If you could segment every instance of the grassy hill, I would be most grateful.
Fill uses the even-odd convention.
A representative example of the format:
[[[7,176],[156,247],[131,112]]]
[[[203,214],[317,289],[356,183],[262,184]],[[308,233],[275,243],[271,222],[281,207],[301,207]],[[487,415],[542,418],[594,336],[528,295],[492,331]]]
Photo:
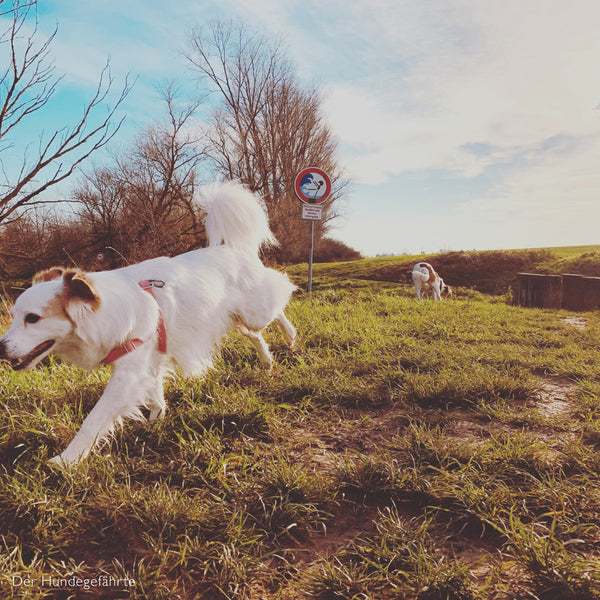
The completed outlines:
[[[312,298],[298,291],[287,312],[300,333],[296,350],[289,352],[275,327],[266,332],[278,363],[271,374],[262,369],[253,348],[236,334],[228,340],[214,370],[203,380],[174,379],[167,385],[168,414],[157,424],[129,423],[83,465],[71,472],[56,471],[45,461],[65,447],[100,394],[111,371],[106,367],[89,374],[56,361],[30,372],[15,372],[0,364],[0,597],[9,599],[252,600],[505,600],[524,597],[548,600],[594,600],[600,597],[600,315],[512,307],[498,298],[466,292],[446,303],[415,302],[410,286],[398,285],[391,277],[414,260],[396,258],[317,266]],[[581,260],[581,255],[549,257],[545,261]],[[0,314],[0,328],[8,325],[6,314]],[[293,275],[302,280],[302,266]]]
[[[449,285],[463,287],[490,294],[505,294],[516,280],[516,274],[520,272],[532,272],[556,274],[563,273],[576,273],[593,276],[600,276],[600,246],[580,246],[521,250],[489,251],[464,251],[425,255],[369,258],[350,262],[321,264],[314,264],[312,273],[323,282],[329,279],[333,281],[360,280],[411,284],[411,273],[414,263],[423,260],[430,262]],[[288,271],[300,281],[306,277],[307,264],[291,267]]]

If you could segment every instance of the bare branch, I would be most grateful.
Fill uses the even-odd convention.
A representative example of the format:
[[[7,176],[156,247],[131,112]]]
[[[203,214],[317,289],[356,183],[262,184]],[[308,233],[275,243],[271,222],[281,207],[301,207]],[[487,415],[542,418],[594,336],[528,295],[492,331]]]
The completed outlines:
[[[40,41],[37,23],[37,0],[16,0],[4,14],[12,14],[12,24],[0,37],[0,45],[4,44],[8,50],[10,58],[8,67],[0,76],[0,161],[6,179],[5,192],[0,194],[0,223],[6,220],[23,206],[41,202],[38,198],[44,191],[68,178],[78,166],[110,141],[119,129],[123,120],[113,123],[116,112],[131,89],[127,78],[119,97],[98,121],[97,116],[107,104],[113,85],[108,61],[101,73],[95,94],[85,107],[79,121],[74,124],[55,131],[49,135],[45,142],[41,137],[37,156],[31,160],[25,154],[19,171],[13,179],[8,175],[1,153],[14,145],[12,138],[19,135],[20,127],[35,113],[44,109],[52,99],[61,80],[50,61],[50,49],[56,35],[57,29],[46,39]],[[26,33],[30,23],[34,26]],[[0,10],[5,1],[0,0]]]
[[[199,103],[179,103],[174,86],[168,85],[162,90],[166,111],[165,119],[141,134],[130,153],[117,159],[114,166],[96,171],[87,177],[86,185],[76,191],[75,200],[80,204],[79,215],[90,227],[90,237],[101,245],[116,248],[119,254],[137,260],[166,253],[178,253],[197,247],[203,238],[203,229],[194,196],[198,166],[206,157],[202,144],[190,122]]]

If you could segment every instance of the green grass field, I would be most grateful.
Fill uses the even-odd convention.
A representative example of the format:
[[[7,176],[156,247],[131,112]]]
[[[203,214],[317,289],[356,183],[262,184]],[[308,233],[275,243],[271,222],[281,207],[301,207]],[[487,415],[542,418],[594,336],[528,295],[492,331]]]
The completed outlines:
[[[588,245],[586,246],[568,246],[562,247],[540,248],[537,250],[547,250],[554,254],[560,258],[573,258],[583,254],[596,253],[600,252],[600,245]]]
[[[443,303],[415,302],[410,286],[369,278],[362,265],[316,265],[313,297],[299,291],[288,311],[300,334],[296,350],[289,352],[275,327],[266,332],[278,363],[270,375],[261,368],[254,350],[241,337],[231,336],[211,373],[202,381],[172,380],[166,389],[170,410],[159,424],[129,423],[81,467],[66,473],[49,467],[46,460],[64,448],[100,394],[110,373],[107,367],[88,373],[55,361],[30,373],[15,373],[0,365],[0,599],[80,598],[306,600],[468,600],[491,599],[590,600],[600,598],[600,314],[517,308],[498,297],[459,287],[455,298]],[[298,284],[304,283],[305,265],[290,269]]]

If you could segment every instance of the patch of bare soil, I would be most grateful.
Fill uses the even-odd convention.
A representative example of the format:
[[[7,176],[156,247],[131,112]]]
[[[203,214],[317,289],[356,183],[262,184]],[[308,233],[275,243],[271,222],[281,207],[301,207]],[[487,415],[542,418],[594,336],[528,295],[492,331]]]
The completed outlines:
[[[297,582],[309,582],[313,573],[316,577],[323,564],[344,550],[351,547],[352,542],[361,537],[366,538],[372,536],[376,529],[377,509],[370,507],[362,507],[350,508],[346,506],[340,509],[327,524],[322,533],[314,533],[308,540],[303,540],[301,546],[291,548],[280,557],[282,569],[288,572],[290,579],[279,586],[276,595],[277,600],[299,600],[310,598],[309,591],[303,592]],[[258,600],[264,600],[272,595],[261,593],[255,593],[251,598]]]
[[[576,328],[582,330],[587,326],[588,320],[587,318],[580,316],[570,316],[563,319],[563,322]]]
[[[347,411],[342,418],[322,424],[316,424],[299,428],[295,428],[288,432],[287,444],[290,452],[296,460],[304,464],[312,464],[315,471],[332,470],[338,460],[344,453],[353,451],[366,454],[373,453],[381,446],[382,442],[390,439],[404,429],[408,422],[403,412],[393,409],[383,409],[368,416],[360,411]]]
[[[540,377],[538,383],[540,390],[540,396],[536,403],[536,407],[541,413],[550,418],[559,417],[568,413],[572,410],[573,406],[572,400],[570,396],[573,386],[573,382],[565,378]]]
[[[535,398],[531,398],[526,402],[525,406],[536,409],[541,415],[550,420],[554,420],[570,413],[573,409],[572,390],[574,385],[572,381],[566,378],[544,376],[538,378],[538,393]],[[483,420],[474,413],[467,411],[453,413],[453,419],[449,433],[460,440],[472,443],[477,443],[489,438],[491,434],[514,428],[505,423],[501,424]],[[540,436],[546,437],[543,431],[539,431]]]
[[[405,409],[385,408],[367,415],[360,411],[347,411],[342,417],[324,422],[303,423],[301,427],[292,427],[286,434],[285,444],[289,453],[299,464],[308,465],[326,482],[333,473],[345,453],[353,451],[368,455],[373,454],[386,442],[403,431],[408,424]],[[317,574],[323,563],[350,546],[357,538],[373,536],[379,510],[373,506],[351,507],[344,505],[333,515],[322,532],[316,532],[299,547],[289,549],[288,559],[293,562],[296,574],[288,584],[279,588],[277,598],[283,600],[300,600],[307,597],[300,593],[297,585],[298,581],[307,581],[312,573]],[[507,579],[506,568],[494,545],[475,539],[466,539],[461,543],[447,548],[448,552],[470,566],[470,575],[475,587],[484,588],[492,578]],[[529,408],[534,408],[551,422],[573,410],[572,392],[573,382],[568,379],[542,376],[538,382],[539,393],[524,404]],[[447,434],[476,446],[486,442],[495,433],[515,429],[510,424],[491,422],[473,412],[467,410],[454,412],[446,430]],[[555,436],[549,423],[548,429],[541,427],[536,433],[548,441],[548,461],[555,453],[551,446]],[[406,514],[407,519],[416,515]]]
[[[490,437],[490,425],[489,421],[485,421],[477,417],[477,415],[469,411],[454,411],[452,420],[447,431],[447,434],[462,441],[468,442],[474,444],[481,443]]]
[[[343,418],[333,419],[326,422],[304,423],[302,427],[295,427],[286,432],[285,442],[288,454],[299,464],[308,465],[326,485],[343,456],[348,452],[357,452],[368,455],[375,452],[382,444],[404,429],[407,423],[405,415],[394,408],[381,410],[366,416],[362,411],[346,411]],[[359,538],[370,538],[375,532],[379,508],[372,506],[350,506],[343,503],[334,513],[321,532],[315,532],[298,547],[287,549],[287,561],[292,562],[296,576],[278,590],[277,600],[299,600],[309,597],[299,592],[297,581],[309,581],[312,573],[317,574],[324,563],[341,552],[351,547],[352,543]]]
[[[325,422],[313,423],[291,429],[287,434],[286,444],[290,455],[300,464],[309,465],[326,485],[327,477],[332,475],[345,453],[355,451],[365,455],[373,454],[386,442],[402,432],[409,423],[404,409],[386,408],[367,415],[360,411],[347,411],[341,419]],[[348,506],[343,503],[327,523],[322,532],[315,532],[298,547],[288,549],[286,560],[293,563],[295,574],[289,582],[280,587],[277,593],[278,600],[301,600],[309,597],[299,591],[298,582],[308,582],[313,574],[317,575],[323,564],[352,545],[359,538],[369,539],[375,532],[380,509],[374,506]],[[490,571],[490,557],[495,550],[494,546],[476,538],[457,545],[451,545],[446,549],[449,554],[460,557],[466,563],[472,565],[472,580],[483,588]],[[479,422],[474,415],[465,411],[453,425],[459,436],[470,436],[482,440],[490,436],[485,431],[484,421]],[[399,510],[409,519],[415,517],[418,513],[403,505]]]

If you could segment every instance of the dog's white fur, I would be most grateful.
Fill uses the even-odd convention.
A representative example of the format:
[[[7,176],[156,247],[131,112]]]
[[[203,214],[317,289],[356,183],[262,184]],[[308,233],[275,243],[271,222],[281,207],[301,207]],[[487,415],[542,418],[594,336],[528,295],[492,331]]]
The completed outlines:
[[[151,420],[164,414],[166,407],[163,391],[163,377],[177,365],[188,376],[201,376],[212,363],[213,353],[229,330],[236,329],[249,338],[257,349],[262,363],[270,368],[273,358],[260,332],[274,320],[278,323],[288,346],[292,347],[297,332],[283,313],[295,287],[284,274],[263,265],[258,256],[261,245],[274,242],[266,217],[255,196],[238,184],[228,183],[212,190],[200,201],[207,211],[206,226],[210,246],[171,258],[161,257],[116,270],[92,273],[56,268],[39,274],[31,287],[18,298],[12,310],[13,324],[0,341],[0,355],[16,368],[31,368],[51,352],[83,368],[94,369],[113,348],[135,338],[144,339],[144,344],[113,362],[111,377],[104,392],[67,448],[52,461],[68,466],[82,460],[126,418],[143,418],[141,408],[149,408]],[[166,325],[167,353],[159,352],[157,342],[159,307]],[[140,280],[164,281],[163,287],[153,289],[154,297],[137,285]]]
[[[434,301],[439,301],[452,295],[452,291],[450,287],[445,284],[443,280],[430,264],[426,262],[419,262],[413,266],[412,277],[417,299],[421,300],[425,294],[431,293]]]

